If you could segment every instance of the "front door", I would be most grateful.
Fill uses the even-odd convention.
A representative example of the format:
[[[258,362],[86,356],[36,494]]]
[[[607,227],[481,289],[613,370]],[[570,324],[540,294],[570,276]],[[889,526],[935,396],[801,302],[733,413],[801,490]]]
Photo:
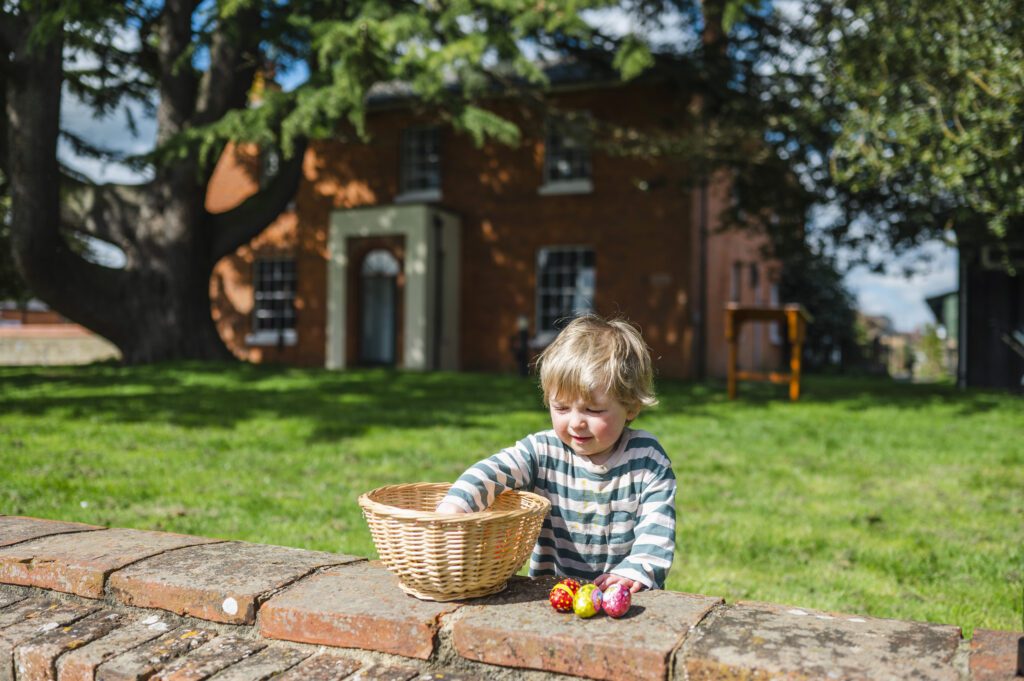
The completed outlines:
[[[374,249],[364,259],[360,276],[360,327],[359,360],[361,364],[382,365],[395,365],[397,305],[397,282],[400,266],[393,254],[384,249]]]

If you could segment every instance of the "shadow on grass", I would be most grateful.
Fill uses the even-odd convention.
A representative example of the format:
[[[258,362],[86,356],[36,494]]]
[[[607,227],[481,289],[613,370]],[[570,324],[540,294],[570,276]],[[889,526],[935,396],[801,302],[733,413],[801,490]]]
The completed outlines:
[[[381,370],[332,371],[225,363],[176,363],[131,368],[105,365],[70,368],[34,368],[0,369],[0,412],[27,415],[58,415],[73,419],[94,419],[125,423],[165,423],[188,428],[233,428],[237,423],[260,418],[298,418],[314,424],[310,441],[328,441],[358,435],[372,428],[422,428],[434,426],[469,426],[477,419],[503,411],[527,411],[541,408],[535,382],[512,376],[463,373],[421,373]]]
[[[740,382],[738,389],[738,399],[732,403],[743,409],[754,409],[781,406],[792,406],[795,410],[804,405],[826,404],[856,410],[882,407],[897,410],[922,410],[940,406],[950,406],[959,415],[965,416],[992,411],[1020,401],[1019,397],[1006,392],[975,389],[962,390],[950,383],[908,383],[882,377],[856,377],[811,375],[804,377],[801,386],[801,398],[796,402],[789,402],[788,386],[756,382]],[[701,409],[710,405],[729,405],[725,381],[710,381],[703,383],[690,383],[679,381],[663,381],[659,383],[660,412],[701,413]],[[715,407],[715,414],[722,417],[722,407]]]
[[[493,374],[367,370],[334,371],[236,363],[184,362],[133,367],[104,364],[75,367],[0,368],[0,412],[28,415],[58,415],[73,419],[93,419],[127,423],[166,423],[184,427],[229,429],[256,418],[298,418],[314,424],[309,441],[329,441],[359,435],[373,428],[466,427],[494,414],[540,410],[541,402],[535,379]],[[724,382],[659,381],[659,416],[688,415],[728,421],[753,411],[830,404],[851,409],[886,407],[895,410],[927,409],[936,405],[952,405],[962,415],[991,411],[1017,398],[1004,393],[959,390],[953,386],[898,383],[887,379],[808,376],[800,402],[789,403],[785,386],[743,382],[737,402],[727,400]]]

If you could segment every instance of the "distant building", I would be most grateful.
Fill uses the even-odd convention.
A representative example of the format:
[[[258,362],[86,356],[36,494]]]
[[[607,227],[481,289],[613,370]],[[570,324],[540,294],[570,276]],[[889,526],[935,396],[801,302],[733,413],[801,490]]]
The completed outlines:
[[[214,317],[225,343],[242,359],[334,368],[377,365],[419,369],[516,371],[522,329],[531,354],[551,340],[567,317],[590,309],[607,316],[623,315],[640,326],[652,350],[660,377],[724,376],[727,356],[724,329],[725,304],[778,305],[779,263],[764,257],[765,237],[742,231],[719,231],[719,213],[731,195],[728,174],[721,174],[705,189],[694,187],[686,167],[674,159],[625,157],[602,151],[584,128],[526,111],[514,101],[497,98],[488,105],[520,126],[522,142],[513,147],[491,142],[480,148],[400,93],[386,91],[369,102],[369,142],[333,140],[315,144],[306,153],[304,175],[293,206],[258,237],[216,266],[211,284]],[[686,102],[675,85],[644,77],[624,85],[570,68],[552,73],[549,100],[560,109],[636,130],[660,130],[682,119]],[[224,155],[211,181],[206,208],[225,212],[253,193],[273,158],[242,147]],[[782,339],[775,328],[759,324],[743,331],[740,361],[743,367],[775,369],[781,361]]]
[[[120,354],[116,347],[107,341],[81,326],[68,320],[41,301],[32,299],[23,304],[12,301],[0,301],[0,365],[57,365],[80,364],[119,358]]]
[[[938,337],[942,342],[943,356],[941,360],[943,370],[950,375],[955,377],[958,373],[959,353],[959,345],[958,340],[960,335],[959,320],[959,293],[955,290],[927,298],[925,301],[936,320]]]
[[[15,326],[39,324],[69,324],[68,320],[55,311],[50,309],[45,303],[36,299],[32,299],[22,303],[12,300],[0,301],[0,326]]]

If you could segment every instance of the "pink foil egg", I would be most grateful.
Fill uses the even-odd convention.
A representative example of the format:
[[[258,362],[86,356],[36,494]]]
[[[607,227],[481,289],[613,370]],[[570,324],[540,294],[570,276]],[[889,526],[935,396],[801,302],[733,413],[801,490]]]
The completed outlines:
[[[631,593],[629,589],[624,587],[620,584],[616,583],[609,586],[603,593],[602,604],[604,612],[615,619],[624,616],[629,610],[631,606]]]

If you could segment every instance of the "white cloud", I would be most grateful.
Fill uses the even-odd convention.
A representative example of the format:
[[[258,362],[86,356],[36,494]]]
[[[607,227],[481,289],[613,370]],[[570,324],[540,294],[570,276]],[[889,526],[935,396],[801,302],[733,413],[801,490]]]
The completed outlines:
[[[919,250],[893,262],[888,273],[876,274],[863,267],[855,267],[846,275],[845,282],[851,291],[856,295],[859,309],[867,314],[889,316],[898,331],[907,332],[920,328],[925,324],[934,324],[936,320],[925,302],[926,298],[957,289],[958,283],[958,261],[956,249],[937,242],[933,242],[922,246]],[[932,258],[930,265],[922,271],[907,277],[901,273],[903,263],[909,262],[923,254]]]

